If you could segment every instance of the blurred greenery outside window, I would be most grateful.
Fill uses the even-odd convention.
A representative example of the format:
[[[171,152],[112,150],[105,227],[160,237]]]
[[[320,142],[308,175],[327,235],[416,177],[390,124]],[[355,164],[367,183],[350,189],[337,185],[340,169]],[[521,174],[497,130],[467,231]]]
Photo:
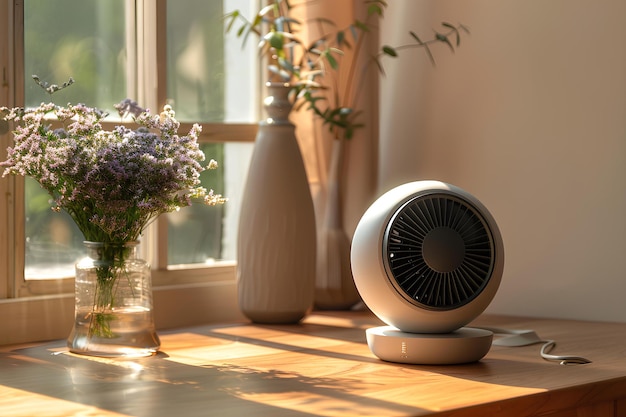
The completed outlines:
[[[24,55],[25,103],[27,107],[51,100],[58,104],[82,103],[108,110],[111,123],[121,122],[112,106],[126,98],[136,99],[137,85],[141,85],[143,74],[132,71],[138,66],[129,48],[139,31],[128,11],[134,8],[135,0],[24,0]],[[241,0],[208,1],[200,0],[167,0],[166,7],[165,27],[157,27],[157,32],[166,31],[166,87],[164,95],[175,110],[180,123],[224,124],[227,129],[229,123],[254,123],[258,118],[256,94],[258,87],[255,54],[233,53],[237,41],[225,38],[222,19],[225,10],[250,6],[251,1]],[[252,147],[251,138],[221,143],[211,143],[203,136],[201,145],[208,159],[216,159],[221,166],[218,170],[204,172],[201,178],[204,186],[229,197],[228,203],[221,207],[208,207],[199,203],[167,215],[167,241],[156,242],[160,253],[167,253],[167,267],[209,265],[221,260],[234,260],[235,254],[239,195]],[[54,213],[50,208],[50,198],[35,181],[27,178],[25,184],[25,279],[72,277],[74,272],[74,262],[83,255],[83,237],[67,213]],[[41,80],[60,84],[72,76],[76,81],[73,85],[50,96],[30,79],[36,73]],[[187,134],[183,124],[178,134]]]

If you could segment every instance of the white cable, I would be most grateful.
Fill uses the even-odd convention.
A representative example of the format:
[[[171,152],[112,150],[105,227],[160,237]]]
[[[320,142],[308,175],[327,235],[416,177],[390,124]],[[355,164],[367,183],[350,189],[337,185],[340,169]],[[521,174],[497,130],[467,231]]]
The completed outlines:
[[[591,361],[585,358],[577,356],[561,355],[552,355],[548,353],[557,345],[553,340],[546,340],[540,351],[542,358],[551,361],[559,361],[561,365],[569,365],[584,364],[591,363]]]
[[[540,338],[534,330],[511,330],[498,328],[480,327],[483,329],[488,330],[497,335],[505,335],[495,340],[491,344],[498,346],[516,347],[544,343],[539,353],[544,360],[558,362],[562,365],[571,365],[592,363],[587,359],[579,356],[563,355],[554,355],[550,353],[556,345],[555,340],[545,340]]]

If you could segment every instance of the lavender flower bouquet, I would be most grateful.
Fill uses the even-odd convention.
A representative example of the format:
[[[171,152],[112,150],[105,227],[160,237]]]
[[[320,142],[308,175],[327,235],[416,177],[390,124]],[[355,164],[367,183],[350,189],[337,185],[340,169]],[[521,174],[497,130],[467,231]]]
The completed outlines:
[[[139,127],[136,131],[120,125],[110,131],[104,130],[101,124],[106,115],[103,111],[80,104],[62,107],[51,103],[44,103],[33,109],[0,107],[0,116],[15,123],[14,146],[8,149],[8,159],[0,164],[4,169],[3,176],[11,174],[33,177],[53,198],[53,211],[65,210],[75,222],[87,241],[103,243],[101,257],[106,260],[97,270],[97,282],[94,311],[91,315],[90,333],[103,337],[112,336],[109,326],[111,308],[114,302],[114,289],[120,276],[118,272],[126,257],[127,243],[137,241],[148,224],[161,214],[190,205],[193,199],[199,198],[209,205],[222,204],[225,199],[201,186],[199,176],[203,170],[217,167],[212,159],[206,168],[202,164],[206,157],[199,148],[197,140],[201,127],[195,123],[187,135],[178,136],[179,124],[171,107],[166,105],[160,115],[151,115],[149,111],[137,110],[135,120]],[[53,113],[64,127],[53,131],[45,117]],[[128,100],[118,106],[120,113],[129,111]]]

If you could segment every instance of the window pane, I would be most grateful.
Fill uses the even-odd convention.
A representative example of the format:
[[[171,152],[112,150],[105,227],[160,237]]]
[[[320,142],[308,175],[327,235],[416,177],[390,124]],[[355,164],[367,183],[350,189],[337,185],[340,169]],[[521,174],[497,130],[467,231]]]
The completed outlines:
[[[182,121],[222,121],[224,117],[223,100],[224,89],[223,84],[224,69],[223,54],[223,33],[221,21],[223,10],[221,1],[187,0],[169,0],[167,4],[167,55],[168,59],[167,94],[169,102],[176,110],[178,119]]]
[[[224,212],[224,206],[207,207],[199,202],[195,202],[191,206],[183,208],[177,212],[168,214],[168,261],[170,265],[202,263],[208,263],[222,258],[221,248],[222,232],[222,220]],[[224,170],[220,169],[204,171],[201,175],[202,184],[206,189],[222,190],[224,181]],[[220,144],[203,144],[202,149],[208,159],[223,160],[223,152],[224,146]]]
[[[234,33],[225,34],[223,14],[235,10],[240,10],[247,16],[254,16],[253,6],[257,2],[248,0],[229,0],[217,1],[195,0],[168,0],[167,5],[167,98],[175,109],[179,120],[217,123],[226,122],[256,122],[258,118],[258,74],[256,40],[251,38],[244,50],[241,41]]]
[[[201,179],[204,187],[226,196],[229,200],[222,206],[209,207],[198,202],[175,213],[168,214],[168,265],[195,264],[210,264],[217,260],[236,260],[237,229],[243,186],[253,148],[253,143],[227,143],[225,144],[203,144],[202,148],[208,158],[219,160],[219,169],[212,171],[206,171],[201,174]]]
[[[248,16],[254,16],[255,1],[243,0],[206,1],[202,0],[169,0],[167,6],[167,63],[168,73],[167,98],[176,110],[177,117],[180,121],[214,123],[252,123],[258,120],[259,108],[258,59],[255,40],[251,39],[246,49],[242,49],[241,40],[234,34],[225,35],[223,14],[238,9]],[[199,203],[168,215],[168,265],[210,263],[215,260],[235,260],[238,217],[241,191],[252,149],[252,143],[228,143],[224,144],[204,144],[203,149],[207,157],[216,159],[220,166],[218,170],[205,172],[202,178],[203,186],[227,197],[228,201],[223,207],[206,207]]]
[[[25,0],[24,6],[25,26],[25,68],[26,106],[35,106],[44,101],[53,101],[58,104],[81,103],[115,112],[113,105],[126,98],[125,45],[124,0],[90,0],[86,1],[64,0]],[[76,83],[69,88],[60,91],[51,96],[29,79],[34,74],[38,75],[40,79],[52,83],[60,84],[73,77]]]
[[[124,0],[91,0],[87,1],[63,0],[24,0],[25,69],[25,106],[36,106],[41,102],[53,101],[58,104],[81,103],[105,109],[114,114],[114,105],[126,97],[124,9]],[[55,213],[50,209],[49,196],[34,180],[27,179],[25,185],[26,235],[25,274],[27,279],[73,276],[73,264],[82,252],[82,236],[67,213]],[[60,85],[71,77],[76,81],[73,85],[50,96],[30,79],[34,73],[43,81]]]
[[[55,278],[73,276],[74,272],[74,263],[82,254],[82,235],[69,215],[64,212],[56,213],[51,210],[50,197],[39,185],[36,181],[30,178],[26,178],[25,187],[25,209],[26,213],[25,232],[26,239],[25,266],[25,275],[27,279]]]

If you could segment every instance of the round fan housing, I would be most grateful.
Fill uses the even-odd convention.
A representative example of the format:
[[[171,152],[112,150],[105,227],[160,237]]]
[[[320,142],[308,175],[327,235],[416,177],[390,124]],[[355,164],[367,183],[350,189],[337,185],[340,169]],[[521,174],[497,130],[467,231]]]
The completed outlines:
[[[356,286],[364,302],[381,320],[403,332],[416,333],[449,333],[464,326],[483,312],[495,295],[500,283],[504,264],[503,242],[495,221],[489,212],[475,197],[458,187],[438,181],[418,181],[399,186],[386,193],[373,203],[360,220],[353,238],[351,254],[352,269]]]

